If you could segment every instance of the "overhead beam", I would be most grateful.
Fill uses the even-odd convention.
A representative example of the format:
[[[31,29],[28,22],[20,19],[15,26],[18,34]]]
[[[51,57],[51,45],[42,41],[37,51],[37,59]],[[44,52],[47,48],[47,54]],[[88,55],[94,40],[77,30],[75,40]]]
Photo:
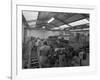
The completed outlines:
[[[25,18],[23,14],[22,15],[22,21],[28,28],[29,26],[29,25]]]
[[[72,21],[68,23],[67,24],[75,22],[80,20],[87,19],[89,18],[87,17],[88,18],[83,17],[85,18],[81,18],[77,20],[73,21]]]
[[[38,21],[36,19],[34,20],[30,20],[26,21],[29,23]]]
[[[50,24],[56,26],[54,27],[59,27],[55,25],[56,24],[50,23],[48,25]]]
[[[85,27],[89,28],[89,25],[85,24],[82,25],[80,25],[71,27],[65,28],[69,30],[69,29],[78,28],[76,27],[81,27],[85,26]],[[88,24],[89,24],[89,23],[88,22]]]
[[[67,23],[60,19],[55,16],[54,18],[67,25],[71,27],[72,26],[67,24]]]

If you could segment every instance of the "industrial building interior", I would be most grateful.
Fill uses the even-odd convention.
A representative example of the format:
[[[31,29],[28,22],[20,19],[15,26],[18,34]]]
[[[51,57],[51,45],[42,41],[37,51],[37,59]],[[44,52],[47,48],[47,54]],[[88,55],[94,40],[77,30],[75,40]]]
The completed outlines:
[[[72,67],[77,66],[75,67],[85,66],[89,66],[89,28],[89,14],[84,13],[60,12],[55,12],[39,11],[35,11],[26,10],[22,11],[22,68],[25,69],[43,68],[60,67]]]

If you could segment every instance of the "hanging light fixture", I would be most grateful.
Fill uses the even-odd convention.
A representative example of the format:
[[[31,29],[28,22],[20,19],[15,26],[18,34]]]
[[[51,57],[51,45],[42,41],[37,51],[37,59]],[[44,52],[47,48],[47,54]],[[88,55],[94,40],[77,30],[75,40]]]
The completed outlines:
[[[47,23],[51,23],[55,18],[53,16],[51,19],[50,17],[50,21],[49,19]]]

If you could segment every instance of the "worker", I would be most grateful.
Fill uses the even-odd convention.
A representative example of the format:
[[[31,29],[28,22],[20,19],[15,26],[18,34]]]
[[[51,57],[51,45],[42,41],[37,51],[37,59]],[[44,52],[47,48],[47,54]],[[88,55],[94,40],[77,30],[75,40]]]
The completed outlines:
[[[50,54],[50,46],[48,46],[46,40],[40,48],[39,47],[40,54],[39,55],[39,59],[40,67],[44,68],[45,67],[49,67],[50,65],[48,57]]]
[[[31,55],[34,42],[34,38],[32,36],[31,38],[27,43],[27,48],[26,52],[27,50],[26,55],[28,59],[27,58],[28,62],[27,67],[30,68],[31,59]]]

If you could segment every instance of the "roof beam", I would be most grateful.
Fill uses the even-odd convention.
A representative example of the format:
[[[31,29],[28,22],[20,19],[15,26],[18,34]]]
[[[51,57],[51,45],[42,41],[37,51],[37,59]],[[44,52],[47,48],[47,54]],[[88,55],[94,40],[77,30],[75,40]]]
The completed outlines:
[[[60,19],[55,16],[54,17],[54,18],[67,25],[71,27],[72,26],[67,24],[67,23]]]
[[[70,23],[78,21],[84,19],[88,19],[84,17],[85,18],[81,18],[75,21],[71,21]],[[68,22],[67,24],[69,24]]]
[[[22,15],[22,21],[28,28],[29,26],[29,25],[25,18],[23,14]]]
[[[80,25],[71,27],[65,28],[69,30],[69,29],[78,28],[76,27],[81,27],[85,26],[86,27],[90,27],[88,25],[84,24],[82,25]],[[89,24],[89,23],[88,22],[88,24]]]

